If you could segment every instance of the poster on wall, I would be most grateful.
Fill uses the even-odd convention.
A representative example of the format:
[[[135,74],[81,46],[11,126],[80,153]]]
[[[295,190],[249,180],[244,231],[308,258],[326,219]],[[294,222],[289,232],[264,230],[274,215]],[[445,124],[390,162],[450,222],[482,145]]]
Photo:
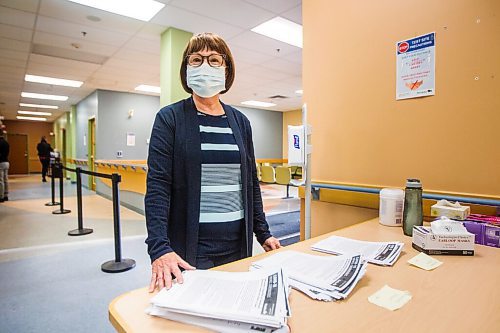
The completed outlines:
[[[414,98],[435,95],[435,33],[433,32],[428,34],[419,36],[411,39],[397,42],[396,47],[397,56],[396,85],[396,100]]]
[[[127,133],[127,141],[126,139],[127,146],[135,146],[135,134],[133,133]]]

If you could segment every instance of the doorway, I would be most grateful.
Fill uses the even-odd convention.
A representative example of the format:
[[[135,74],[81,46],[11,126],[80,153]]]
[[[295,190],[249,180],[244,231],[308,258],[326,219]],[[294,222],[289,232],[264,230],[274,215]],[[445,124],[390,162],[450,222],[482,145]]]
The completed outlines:
[[[88,157],[88,170],[94,172],[95,172],[95,163],[94,165],[95,159],[95,118],[90,118],[88,121]],[[89,189],[95,191],[96,188],[95,177],[90,175],[88,177],[88,185]]]
[[[8,133],[7,140],[10,146],[9,162],[10,162],[9,174],[28,174],[29,172],[28,161],[29,163],[28,154],[28,134],[18,134]]]

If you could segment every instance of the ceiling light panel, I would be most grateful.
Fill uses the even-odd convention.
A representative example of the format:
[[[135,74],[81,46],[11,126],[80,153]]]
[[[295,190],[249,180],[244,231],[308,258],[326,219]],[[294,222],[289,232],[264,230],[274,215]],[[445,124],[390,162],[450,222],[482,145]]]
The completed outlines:
[[[296,23],[278,16],[259,25],[251,30],[256,33],[272,38],[291,45],[302,48],[303,41],[303,37],[302,26]]]
[[[250,101],[245,101],[241,102],[241,104],[249,106],[262,107],[272,107],[277,105],[274,103],[265,102],[252,100],[248,100]]]
[[[17,116],[15,117],[20,120],[24,120],[41,121],[47,121],[47,119],[42,117],[35,117],[21,116]]]
[[[56,109],[60,108],[58,106],[48,105],[33,104],[25,103],[19,103],[19,106],[24,107],[40,108],[45,109]]]
[[[40,76],[26,74],[25,77],[25,81],[38,83],[55,85],[71,87],[79,87],[84,83],[81,81],[70,80],[64,79]]]
[[[138,91],[148,92],[160,94],[161,92],[161,88],[157,86],[144,85],[140,85],[136,87],[135,90]]]
[[[43,94],[26,92],[22,92],[21,95],[23,97],[27,98],[40,99],[53,100],[64,101],[68,100],[68,96],[55,95]]]
[[[49,112],[30,111],[24,111],[20,110],[16,113],[24,115],[29,115],[46,116],[50,116],[53,114]]]
[[[105,1],[99,0],[67,0],[69,1],[83,5],[95,8],[116,14],[133,18],[143,21],[149,21],[166,5],[153,0],[109,0]]]

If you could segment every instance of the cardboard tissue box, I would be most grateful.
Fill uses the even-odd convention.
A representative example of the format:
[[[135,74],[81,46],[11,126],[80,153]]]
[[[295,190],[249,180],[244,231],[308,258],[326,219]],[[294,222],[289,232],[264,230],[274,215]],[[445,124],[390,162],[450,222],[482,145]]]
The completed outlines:
[[[439,220],[431,222],[431,227],[419,226],[414,226],[413,230],[412,247],[420,251],[430,255],[459,255],[470,256],[474,255],[475,235],[472,233],[468,232],[461,222],[453,221],[447,218],[443,218]]]
[[[437,217],[442,216],[447,217],[453,219],[461,220],[465,220],[470,214],[470,207],[460,205],[458,202],[452,203],[446,200],[442,199],[435,204],[431,206],[431,216],[435,216]]]
[[[463,224],[467,231],[475,235],[475,243],[478,244],[483,245],[500,248],[500,226],[493,225],[488,223],[484,223],[473,221],[465,220]]]

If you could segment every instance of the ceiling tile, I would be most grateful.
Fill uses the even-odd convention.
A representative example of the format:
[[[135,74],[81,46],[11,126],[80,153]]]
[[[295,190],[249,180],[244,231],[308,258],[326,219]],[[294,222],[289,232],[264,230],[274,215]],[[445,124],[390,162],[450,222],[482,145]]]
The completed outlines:
[[[32,13],[5,7],[1,7],[0,14],[0,23],[19,27],[28,29],[32,29],[34,27],[35,19],[36,15]]]
[[[297,52],[301,48],[296,47],[262,35],[255,33],[251,31],[248,31],[228,40],[233,45],[240,46],[245,48],[254,50],[256,52],[262,53],[273,56],[285,56],[292,53]]]
[[[0,37],[0,49],[6,49],[15,51],[28,52],[30,51],[30,43],[2,37]]]
[[[281,16],[294,22],[302,25],[302,7],[300,3],[299,5],[281,14]]]
[[[235,60],[236,68],[237,68],[240,61],[247,64],[256,65],[266,62],[270,60],[274,59],[274,56],[253,51],[247,48],[235,45],[228,41],[228,45]]]
[[[129,40],[124,46],[126,48],[134,49],[134,50],[146,52],[154,54],[160,55],[160,47],[161,43],[160,36],[156,36],[156,38],[155,39],[149,38],[143,38],[135,37]]]
[[[89,41],[83,40],[78,40],[58,35],[56,35],[44,32],[36,31],[34,37],[33,42],[37,44],[48,45],[70,50],[106,56],[109,57],[117,51],[119,47],[112,45],[100,43],[94,43]],[[76,43],[79,45],[79,48],[77,49],[71,44]]]
[[[29,64],[29,66],[38,65],[46,65],[60,68],[65,71],[72,71],[86,73],[91,73],[98,69],[100,65],[72,60],[53,57],[35,54],[31,54]]]
[[[280,14],[296,6],[301,4],[301,0],[244,0],[247,2],[272,12],[276,14]]]
[[[301,64],[299,64],[292,62],[280,58],[276,58],[274,59],[269,61],[262,64],[261,66],[270,70],[270,71],[274,70],[282,72],[291,75],[298,76],[296,75],[301,75],[302,68]]]
[[[21,28],[3,24],[0,24],[0,37],[2,37],[16,40],[30,42],[32,38],[33,32],[32,30]]]
[[[0,6],[3,6],[8,7],[14,9],[25,11],[33,13],[36,13],[38,7],[39,1],[40,0],[0,0]]]
[[[9,50],[2,50],[1,54],[0,55],[0,59],[2,58],[18,60],[26,61],[28,58],[29,53],[28,52],[24,52]]]
[[[28,63],[24,60],[20,59],[16,59],[0,58],[0,65],[2,66],[17,67],[25,69],[27,64]],[[1,79],[1,74],[0,77]]]
[[[269,11],[240,0],[217,0],[216,5],[213,1],[199,0],[174,0],[169,4],[172,6],[178,7],[197,14],[203,16],[236,26],[241,28],[248,29],[252,28],[274,17],[276,15]],[[232,10],[226,10],[230,8]]]
[[[167,6],[158,13],[150,22],[162,25],[174,27],[178,29],[187,31],[195,34],[203,32],[212,32],[217,34],[226,39],[230,38],[242,32],[243,29],[222,22],[193,12],[184,10],[176,7]]]
[[[76,24],[80,24],[98,29],[118,32],[124,34],[133,34],[139,30],[145,23],[142,21],[126,17],[97,9],[91,7],[85,6],[68,1],[54,0],[42,0],[39,13],[42,16],[46,16],[62,20]],[[88,19],[87,16],[94,16],[102,19],[98,22],[94,22]]]
[[[94,28],[86,25],[72,23],[65,21],[39,15],[36,26],[36,31],[39,31],[70,38],[75,42],[81,43],[88,42],[92,42],[109,45],[120,46],[124,44],[132,35],[132,33],[121,33]],[[85,37],[82,32],[86,32]]]

